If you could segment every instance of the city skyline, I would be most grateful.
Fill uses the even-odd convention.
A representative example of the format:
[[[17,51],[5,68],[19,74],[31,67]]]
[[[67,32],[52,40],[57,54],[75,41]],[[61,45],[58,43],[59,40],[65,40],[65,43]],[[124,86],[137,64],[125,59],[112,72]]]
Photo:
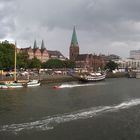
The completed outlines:
[[[45,44],[45,48],[53,50],[60,50],[64,56],[69,57],[69,48],[74,24],[76,27],[77,37],[80,49],[80,53],[93,53],[100,54],[100,53],[108,55],[109,54],[114,54],[118,55],[122,57],[129,57],[129,50],[136,50],[140,49],[140,17],[139,12],[140,2],[136,0],[135,1],[127,0],[119,1],[113,0],[70,0],[66,1],[62,0],[57,1],[51,0],[53,1],[45,0],[35,1],[31,0],[27,1],[27,0],[22,1],[18,0],[0,0],[0,19],[1,17],[0,26],[1,26],[0,39],[1,41],[5,40],[17,40],[18,47],[28,47],[33,44],[35,39],[40,47],[40,45],[43,38]]]

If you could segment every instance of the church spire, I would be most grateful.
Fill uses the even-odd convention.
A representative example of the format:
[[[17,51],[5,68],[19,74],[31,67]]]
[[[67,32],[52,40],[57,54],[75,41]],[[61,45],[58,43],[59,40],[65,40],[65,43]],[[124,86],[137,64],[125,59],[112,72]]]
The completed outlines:
[[[33,49],[37,49],[37,47],[38,49],[37,44],[35,39]]]
[[[71,61],[72,60],[75,61],[77,56],[79,55],[79,47],[78,43],[77,38],[75,27],[74,25],[73,32],[71,42],[69,53],[69,57]]]
[[[42,40],[41,46],[41,50],[44,50],[45,48],[44,41]]]
[[[71,42],[71,46],[76,47],[78,46],[78,44],[76,32],[75,26],[74,25],[73,32]]]

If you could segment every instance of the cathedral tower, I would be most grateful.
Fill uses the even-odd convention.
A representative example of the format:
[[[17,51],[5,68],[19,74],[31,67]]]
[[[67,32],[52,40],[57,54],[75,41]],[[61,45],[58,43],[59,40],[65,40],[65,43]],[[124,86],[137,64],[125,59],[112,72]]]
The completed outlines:
[[[79,47],[78,43],[77,38],[75,27],[74,25],[73,32],[71,42],[69,53],[69,56],[70,60],[75,60],[76,58],[79,54]]]

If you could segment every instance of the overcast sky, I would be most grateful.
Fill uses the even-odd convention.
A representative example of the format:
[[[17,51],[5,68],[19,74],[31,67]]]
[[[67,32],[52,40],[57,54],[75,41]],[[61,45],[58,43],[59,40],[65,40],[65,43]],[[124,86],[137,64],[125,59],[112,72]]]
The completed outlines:
[[[75,24],[80,49],[80,53],[113,54],[119,55],[124,58],[129,56],[129,51],[133,49],[140,49],[140,0],[0,0],[0,40],[16,40],[19,47],[27,47],[32,46],[35,38],[39,47],[40,47],[42,38],[44,41],[45,45],[48,50],[58,50],[62,52],[65,56],[68,56],[72,33],[73,27]]]

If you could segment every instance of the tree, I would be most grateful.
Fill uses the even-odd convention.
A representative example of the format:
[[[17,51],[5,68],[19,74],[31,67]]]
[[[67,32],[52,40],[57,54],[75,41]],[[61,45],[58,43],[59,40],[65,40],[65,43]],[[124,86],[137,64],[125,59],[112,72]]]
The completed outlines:
[[[111,72],[117,68],[118,68],[118,64],[113,61],[110,60],[107,64],[106,63],[105,69],[107,69]]]
[[[15,45],[8,42],[9,41],[5,41],[1,43],[0,44],[0,57],[1,65],[3,68],[4,69],[9,69],[14,68],[14,55]]]
[[[65,60],[64,63],[66,68],[74,68],[75,66],[75,62],[71,60]]]
[[[49,59],[44,65],[45,68],[51,68],[49,69],[56,68],[64,68],[65,66],[63,61],[58,59]]]
[[[28,66],[29,60],[29,56],[26,52],[22,52],[21,54],[21,52],[17,54],[17,68],[27,68]]]
[[[33,59],[29,61],[29,68],[37,68],[37,69],[41,68],[41,64],[40,60],[35,57],[34,59],[33,57]]]

